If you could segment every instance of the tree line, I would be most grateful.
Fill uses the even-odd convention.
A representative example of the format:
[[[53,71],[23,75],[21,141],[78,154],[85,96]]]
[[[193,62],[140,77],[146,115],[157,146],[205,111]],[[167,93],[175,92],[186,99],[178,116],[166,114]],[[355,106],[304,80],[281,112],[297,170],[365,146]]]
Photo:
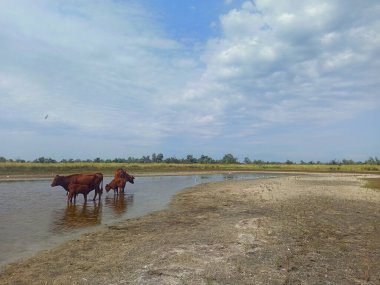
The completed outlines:
[[[335,159],[328,162],[314,161],[304,162],[306,161],[295,162],[287,159],[285,162],[257,160],[252,160],[246,156],[241,163],[233,154],[226,154],[220,159],[213,159],[211,156],[203,155],[197,158],[190,154],[183,158],[169,157],[166,159],[162,153],[153,153],[152,155],[148,155],[137,158],[135,157],[107,159],[103,159],[98,157],[92,160],[90,159],[63,159],[59,161],[48,157],[40,157],[31,161],[20,159],[8,159],[0,155],[0,162],[39,163],[70,163],[77,162],[100,163],[167,163],[190,164],[242,164],[240,163],[249,164],[256,164],[260,165],[267,164],[310,164],[308,165],[317,164],[344,165],[364,164],[380,165],[380,159],[376,157],[370,157],[364,161],[355,161],[348,159],[337,160]]]

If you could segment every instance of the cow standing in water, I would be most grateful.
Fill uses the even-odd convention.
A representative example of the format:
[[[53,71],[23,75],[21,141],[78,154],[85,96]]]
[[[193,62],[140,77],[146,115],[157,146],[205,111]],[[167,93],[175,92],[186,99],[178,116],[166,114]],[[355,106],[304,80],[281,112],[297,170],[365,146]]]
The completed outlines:
[[[135,178],[134,176],[127,173],[124,169],[120,168],[115,171],[114,179],[119,178],[123,178],[127,180],[125,181],[132,183],[130,184],[134,184],[134,180]]]
[[[115,171],[114,179],[108,184],[106,186],[108,185],[109,188],[108,191],[106,187],[107,193],[110,189],[114,189],[115,192],[119,191],[124,192],[126,182],[131,182],[129,183],[134,184],[134,180],[135,178],[134,176],[127,173],[124,169],[120,168]],[[123,181],[124,179],[125,181],[125,182]]]
[[[114,192],[117,194],[124,192],[125,187],[126,183],[126,179],[124,178],[114,178],[110,183],[105,185],[106,192],[108,192],[112,189],[114,189]]]
[[[74,205],[76,202],[76,196],[79,194],[83,194],[85,203],[87,203],[87,196],[91,189],[88,185],[70,183],[68,186],[69,191],[68,192],[68,202],[72,203],[72,199],[74,198]]]
[[[69,185],[72,184],[80,184],[85,185],[87,186],[89,190],[88,192],[95,190],[95,194],[93,200],[95,201],[97,194],[99,198],[99,202],[100,201],[103,190],[103,174],[101,173],[95,173],[91,174],[75,174],[67,176],[64,176],[56,175],[53,180],[50,187],[61,186],[68,192],[69,192]]]

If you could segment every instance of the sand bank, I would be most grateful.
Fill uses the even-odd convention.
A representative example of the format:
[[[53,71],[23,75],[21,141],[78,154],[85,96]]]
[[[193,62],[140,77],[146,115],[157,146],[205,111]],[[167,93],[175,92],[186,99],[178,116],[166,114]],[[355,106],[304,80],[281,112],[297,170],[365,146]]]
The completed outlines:
[[[42,252],[27,260],[10,265],[0,274],[0,284],[380,284],[380,191],[365,189],[363,178],[369,175],[341,174],[307,174],[260,180],[232,181],[203,184],[185,190],[174,197],[168,209],[136,219],[129,220],[65,243],[54,249]]]

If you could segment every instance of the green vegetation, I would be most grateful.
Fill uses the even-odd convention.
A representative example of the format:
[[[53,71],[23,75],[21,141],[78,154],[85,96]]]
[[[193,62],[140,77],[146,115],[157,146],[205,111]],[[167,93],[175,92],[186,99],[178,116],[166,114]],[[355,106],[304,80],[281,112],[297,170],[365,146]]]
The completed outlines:
[[[28,161],[21,159],[15,159],[17,160],[10,159],[0,156],[0,163],[4,162],[35,163],[89,163],[126,163],[130,164],[151,163],[184,164],[240,164],[239,160],[230,153],[226,154],[220,159],[214,159],[211,157],[206,155],[202,155],[198,158],[197,158],[190,154],[183,158],[169,157],[165,159],[162,153],[157,154],[153,153],[151,156],[147,155],[139,158],[133,157],[109,159],[103,159],[98,157],[92,160],[90,159],[83,160],[79,159],[63,159],[59,161],[49,157],[40,157],[32,161]],[[344,159],[340,161],[335,159],[328,162],[312,161],[306,162],[302,160],[299,163],[288,160],[281,162],[257,160],[252,160],[246,156],[243,161],[244,164],[265,165],[280,165],[282,164],[291,165],[295,164],[300,165],[330,165],[334,166],[349,165],[368,165],[375,166],[374,169],[366,169],[376,171],[380,163],[380,159],[376,157],[370,157],[365,162],[358,161],[354,161],[350,159]]]
[[[150,156],[144,156],[140,158],[129,157],[126,159],[122,158],[108,159],[95,158],[94,160],[64,159],[59,162],[51,158],[40,157],[32,161],[27,161],[20,159],[14,160],[5,158],[0,156],[0,177],[15,176],[21,176],[48,177],[57,174],[66,174],[92,172],[101,172],[106,175],[112,175],[117,168],[123,168],[133,174],[156,173],[166,173],[208,171],[212,172],[219,171],[287,171],[326,172],[380,172],[380,161],[377,157],[373,158],[371,157],[364,162],[356,162],[345,159],[341,161],[333,160],[327,163],[315,162],[311,161],[307,163],[301,160],[299,164],[289,160],[282,162],[273,162],[258,160],[250,160],[247,156],[242,164],[231,154],[225,154],[222,159],[216,160],[206,155],[201,155],[198,159],[192,155],[188,155],[184,158],[180,159],[173,157],[166,158],[161,154],[154,153]]]
[[[373,189],[380,190],[380,178],[369,178],[364,180],[368,181],[367,182],[365,186],[365,187]]]
[[[29,176],[52,176],[56,174],[66,174],[92,172],[101,172],[106,175],[112,175],[117,168],[124,168],[129,172],[134,174],[155,173],[173,173],[178,172],[215,171],[295,171],[318,172],[327,172],[331,171],[338,172],[380,172],[380,166],[368,165],[369,164],[341,165],[317,164],[310,165],[292,164],[230,164],[216,163],[210,164],[188,163],[111,163],[77,162],[36,163],[38,162],[0,162],[0,176],[17,176],[22,175]]]

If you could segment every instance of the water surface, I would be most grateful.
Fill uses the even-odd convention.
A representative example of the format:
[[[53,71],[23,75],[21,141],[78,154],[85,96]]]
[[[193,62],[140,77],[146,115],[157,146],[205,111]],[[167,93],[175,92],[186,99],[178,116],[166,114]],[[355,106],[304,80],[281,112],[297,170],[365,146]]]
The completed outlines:
[[[82,233],[92,231],[103,225],[109,225],[130,218],[138,217],[154,211],[164,209],[174,194],[187,187],[202,183],[232,179],[252,179],[273,176],[273,174],[255,174],[249,173],[227,175],[221,174],[181,176],[163,176],[137,177],[134,184],[127,183],[125,194],[115,196],[113,192],[104,193],[100,203],[92,201],[94,190],[88,196],[89,202],[84,204],[83,195],[77,196],[77,204],[71,205],[66,202],[66,193],[61,186],[50,188],[51,180],[7,182],[0,182],[0,232],[0,265],[7,264],[20,258],[29,256],[41,250],[50,248],[66,240],[72,239]],[[104,183],[109,183],[112,177],[105,177]]]

